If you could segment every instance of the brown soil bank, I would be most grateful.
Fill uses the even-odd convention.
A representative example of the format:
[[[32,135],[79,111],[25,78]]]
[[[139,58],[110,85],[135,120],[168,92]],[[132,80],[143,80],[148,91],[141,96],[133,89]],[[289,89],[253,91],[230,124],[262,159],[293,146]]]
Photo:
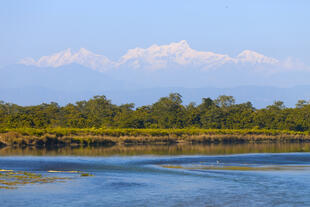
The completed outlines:
[[[73,129],[63,128],[41,129],[24,128],[22,129],[0,129],[0,146],[16,146],[20,147],[27,146],[46,147],[69,146],[111,146],[117,144],[162,144],[185,143],[202,143],[206,144],[217,143],[261,143],[310,142],[310,137],[309,132],[298,132],[292,131],[270,130],[248,129],[239,130],[223,129]]]

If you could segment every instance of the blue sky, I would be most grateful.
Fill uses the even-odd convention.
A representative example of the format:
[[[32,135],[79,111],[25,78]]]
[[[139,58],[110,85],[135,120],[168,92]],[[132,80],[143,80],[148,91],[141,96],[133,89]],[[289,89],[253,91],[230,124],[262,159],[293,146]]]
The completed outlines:
[[[202,0],[185,1],[179,0],[158,0],[154,1],[138,0],[124,1],[116,0],[111,1],[97,0],[84,1],[80,0],[10,0],[1,2],[0,11],[0,23],[1,27],[0,40],[0,66],[16,63],[19,59],[30,56],[36,58],[68,48],[77,49],[83,47],[100,54],[104,54],[111,59],[117,59],[129,49],[137,47],[147,47],[153,44],[167,44],[175,41],[186,40],[194,49],[228,54],[233,56],[245,49],[254,50],[269,56],[281,59],[291,56],[299,59],[306,64],[310,65],[310,29],[309,25],[310,15],[310,1],[304,0],[253,0],[249,1],[243,0],[217,0],[212,1]]]

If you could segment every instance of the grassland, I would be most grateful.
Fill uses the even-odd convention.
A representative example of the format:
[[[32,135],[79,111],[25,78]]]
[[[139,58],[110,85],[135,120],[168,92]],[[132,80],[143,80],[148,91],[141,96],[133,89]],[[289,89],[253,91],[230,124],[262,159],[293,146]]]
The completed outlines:
[[[47,128],[43,129],[27,128],[17,128],[13,129],[7,128],[2,128],[0,131],[0,146],[36,146],[40,147],[57,146],[111,146],[117,144],[162,144],[185,143],[265,143],[288,142],[310,142],[310,134],[308,131],[304,132],[283,130],[251,129],[242,129],[238,130],[226,129],[198,129],[194,128],[182,129],[115,129],[93,128],[85,128],[81,129],[75,128]]]

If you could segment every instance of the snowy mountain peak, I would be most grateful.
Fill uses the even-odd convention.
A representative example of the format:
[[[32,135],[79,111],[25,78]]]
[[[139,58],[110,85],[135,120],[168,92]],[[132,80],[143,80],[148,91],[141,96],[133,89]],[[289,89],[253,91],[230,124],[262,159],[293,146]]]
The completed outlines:
[[[120,64],[128,64],[133,67],[136,68],[162,69],[168,66],[175,65],[183,67],[188,66],[202,67],[206,69],[212,67],[216,67],[222,65],[226,63],[233,62],[233,59],[226,55],[218,54],[211,52],[198,51],[191,48],[188,43],[184,40],[178,42],[174,42],[167,45],[153,45],[145,49],[141,48],[137,48],[129,50],[120,60]]]
[[[280,61],[274,58],[268,57],[254,51],[248,50],[243,50],[237,57],[237,61],[239,62],[246,63],[250,63],[254,64],[258,63],[263,64],[276,64]]]
[[[170,44],[166,46],[168,47],[172,50],[187,50],[191,49],[189,45],[186,40],[182,40],[179,42],[170,43]]]
[[[53,54],[49,56],[44,56],[40,58],[36,61],[32,58],[28,58],[22,59],[19,63],[27,65],[34,65],[40,67],[58,67],[74,63],[78,64],[98,70],[105,70],[105,69],[113,67],[114,63],[113,63],[106,57],[102,55],[99,55],[87,50],[88,49],[82,48],[73,54],[70,48],[67,49]]]

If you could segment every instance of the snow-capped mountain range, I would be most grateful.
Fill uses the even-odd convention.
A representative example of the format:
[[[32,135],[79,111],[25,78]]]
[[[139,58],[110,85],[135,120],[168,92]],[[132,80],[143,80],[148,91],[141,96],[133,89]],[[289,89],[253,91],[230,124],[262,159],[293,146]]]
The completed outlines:
[[[102,71],[117,69],[124,66],[139,69],[158,70],[172,67],[179,67],[186,68],[193,67],[206,70],[219,67],[230,64],[237,65],[247,64],[252,65],[267,65],[275,67],[287,67],[286,61],[281,61],[250,50],[245,50],[235,57],[231,57],[225,54],[220,54],[212,52],[193,50],[186,41],[183,40],[179,42],[174,42],[167,45],[153,45],[147,48],[139,48],[131,49],[117,61],[113,61],[103,55],[96,54],[84,48],[82,48],[76,52],[72,52],[70,48],[65,50],[48,56],[44,56],[36,60],[32,58],[26,58],[19,61],[20,64],[31,65],[41,67],[58,67],[71,64],[78,64],[95,70]]]
[[[77,51],[69,49],[37,59],[27,58],[20,60],[18,64],[11,65],[0,68],[0,100],[29,105],[43,102],[56,101],[63,104],[89,98],[94,95],[106,94],[118,103],[134,102],[139,105],[152,103],[155,99],[173,92],[179,92],[184,95],[185,101],[194,100],[198,101],[203,97],[215,97],[223,94],[236,96],[237,100],[252,100],[256,106],[264,106],[273,102],[275,98],[286,101],[291,104],[297,103],[297,99],[310,99],[309,86],[310,69],[302,63],[289,58],[284,61],[249,50],[245,50],[233,57],[225,54],[220,54],[213,52],[199,51],[192,49],[186,41],[182,41],[163,45],[153,45],[147,48],[137,48],[129,50],[117,60],[112,60],[103,55],[96,54],[83,48]],[[299,87],[292,89],[277,89],[277,87],[287,88],[302,84],[308,87]],[[297,95],[290,99],[285,99],[288,93]]]

